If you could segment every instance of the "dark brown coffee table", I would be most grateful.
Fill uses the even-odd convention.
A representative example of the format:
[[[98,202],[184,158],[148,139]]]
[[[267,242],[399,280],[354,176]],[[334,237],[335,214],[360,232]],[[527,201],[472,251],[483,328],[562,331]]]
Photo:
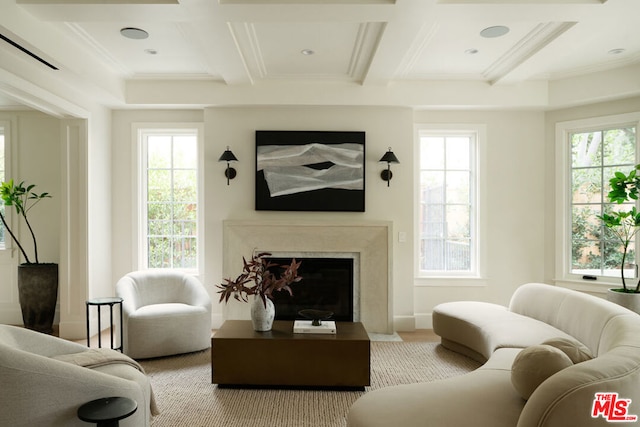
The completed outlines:
[[[227,320],[212,338],[212,383],[224,386],[314,388],[351,389],[362,389],[370,384],[370,340],[361,322],[336,322],[336,335],[312,334],[293,334],[293,321],[275,321],[272,330],[268,332],[255,332],[250,320]]]

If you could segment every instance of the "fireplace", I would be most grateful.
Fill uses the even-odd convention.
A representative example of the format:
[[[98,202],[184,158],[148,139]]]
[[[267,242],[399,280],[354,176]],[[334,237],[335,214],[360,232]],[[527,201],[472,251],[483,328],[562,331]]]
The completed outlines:
[[[365,221],[337,223],[302,221],[227,220],[223,222],[223,266],[222,277],[235,277],[240,273],[242,266],[242,258],[251,256],[254,250],[271,253],[276,257],[292,257],[304,253],[306,257],[342,257],[335,254],[349,254],[357,259],[354,263],[354,321],[361,321],[368,332],[388,334],[393,333],[393,319],[391,290],[392,264],[392,224],[387,221]],[[222,319],[249,319],[249,305],[232,301],[222,306]]]
[[[304,309],[313,309],[334,312],[331,320],[340,321],[359,321],[357,285],[358,281],[354,266],[358,254],[331,254],[327,256],[318,257],[317,255],[312,257],[303,253],[286,256],[273,254],[267,259],[279,265],[289,264],[294,258],[301,263],[298,273],[303,279],[299,282],[291,285],[293,296],[286,291],[274,292],[273,298],[276,309],[275,320],[293,320],[302,319],[298,312]],[[275,274],[282,272],[282,268],[272,268]]]

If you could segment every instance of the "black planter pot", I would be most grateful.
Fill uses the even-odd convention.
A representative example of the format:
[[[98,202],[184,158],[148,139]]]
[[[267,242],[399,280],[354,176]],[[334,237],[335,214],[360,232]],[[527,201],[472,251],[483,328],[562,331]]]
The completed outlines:
[[[52,330],[58,294],[58,264],[51,264],[22,264],[18,266],[18,279],[19,301],[21,306],[23,321],[26,328],[50,334]]]

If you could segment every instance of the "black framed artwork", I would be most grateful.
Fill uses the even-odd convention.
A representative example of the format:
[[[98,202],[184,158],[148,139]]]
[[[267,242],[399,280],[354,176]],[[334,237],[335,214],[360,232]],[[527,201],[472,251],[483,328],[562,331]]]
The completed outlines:
[[[365,132],[349,131],[258,131],[256,133],[255,210],[294,211],[331,211],[364,212],[365,206]]]

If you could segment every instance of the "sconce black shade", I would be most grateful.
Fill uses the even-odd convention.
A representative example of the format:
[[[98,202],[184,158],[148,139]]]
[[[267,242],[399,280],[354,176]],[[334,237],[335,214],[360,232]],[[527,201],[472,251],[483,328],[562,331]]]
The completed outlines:
[[[384,154],[380,160],[380,162],[395,163],[400,163],[396,156],[391,150],[389,147],[389,151]]]
[[[220,157],[219,161],[227,161],[227,167],[225,171],[225,176],[227,179],[227,186],[230,180],[236,177],[237,173],[235,169],[230,166],[229,162],[234,161],[239,161],[236,157],[230,150],[227,145],[227,148]]]
[[[391,151],[391,147],[389,147],[389,151],[384,154],[380,160],[380,162],[387,162],[387,169],[382,171],[380,175],[382,180],[387,181],[387,186],[389,186],[393,175],[390,169],[390,163],[400,163],[398,159],[395,154]]]
[[[219,160],[220,161],[228,161],[226,162],[234,161],[238,161],[238,160],[234,154],[230,150],[228,146],[227,148],[220,157]]]

